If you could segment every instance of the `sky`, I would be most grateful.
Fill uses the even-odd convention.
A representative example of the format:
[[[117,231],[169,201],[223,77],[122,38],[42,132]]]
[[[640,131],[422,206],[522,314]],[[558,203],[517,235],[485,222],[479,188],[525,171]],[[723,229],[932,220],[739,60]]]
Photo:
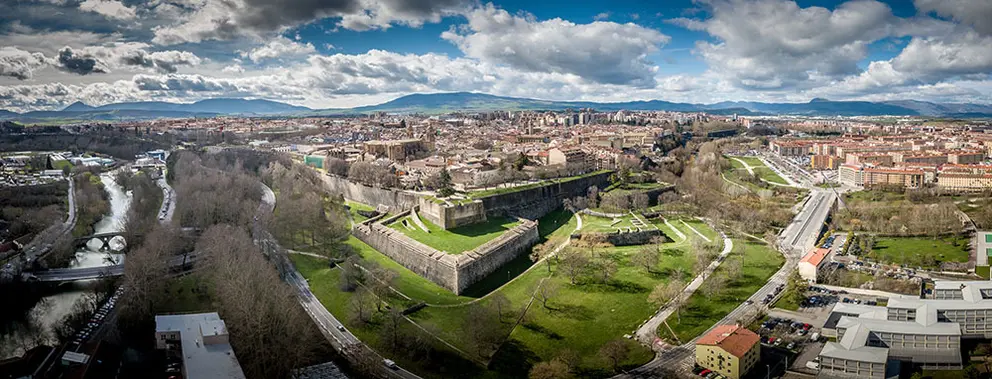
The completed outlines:
[[[511,0],[492,2],[461,0],[5,0],[0,1],[0,108],[16,111],[57,110],[78,101],[91,105],[136,101],[190,102],[218,97],[265,99],[317,108],[344,108],[381,103],[411,93],[467,91],[538,99],[604,101],[661,100],[698,103],[732,101],[803,102],[816,98],[835,100],[908,100],[992,104],[992,0],[610,0]]]

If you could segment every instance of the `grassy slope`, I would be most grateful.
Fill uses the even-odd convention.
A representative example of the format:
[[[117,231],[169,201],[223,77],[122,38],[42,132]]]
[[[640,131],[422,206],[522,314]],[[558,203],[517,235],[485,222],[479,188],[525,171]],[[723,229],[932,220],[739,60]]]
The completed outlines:
[[[373,211],[376,209],[372,206],[356,202],[346,201],[345,204],[350,207],[349,213],[350,211],[351,216],[355,223],[359,223],[369,218],[361,215],[357,211],[361,210],[368,211]]]
[[[447,230],[442,229],[421,217],[422,221],[430,233],[423,232],[412,220],[407,221],[411,227],[410,229],[403,225],[402,219],[388,226],[399,231],[416,240],[436,249],[450,253],[460,253],[471,250],[495,238],[504,232],[518,225],[519,221],[509,218],[491,218],[485,223],[474,224]]]
[[[745,247],[744,267],[743,274],[740,279],[729,283],[721,293],[713,298],[708,298],[700,291],[695,292],[690,298],[681,315],[681,322],[676,318],[669,318],[668,322],[681,341],[688,341],[704,332],[729,313],[767,282],[768,278],[776,272],[784,263],[784,258],[777,252],[763,244],[754,242],[735,239],[734,243],[739,244],[743,243]],[[727,258],[716,271],[713,275],[725,275],[726,268],[731,261],[741,257],[735,255]]]
[[[935,240],[927,237],[878,237],[872,253],[876,259],[881,261],[912,266],[923,266],[922,261],[924,256],[932,256],[937,262],[967,262],[969,258],[968,246],[969,242],[967,238],[955,236],[953,237],[942,237]]]

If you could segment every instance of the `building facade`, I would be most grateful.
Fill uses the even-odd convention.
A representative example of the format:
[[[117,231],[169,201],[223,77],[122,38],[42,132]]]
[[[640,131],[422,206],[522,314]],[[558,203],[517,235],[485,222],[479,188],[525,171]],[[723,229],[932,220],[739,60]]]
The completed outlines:
[[[753,332],[738,325],[719,325],[696,341],[695,351],[697,364],[713,371],[728,378],[737,379],[744,377],[760,360],[760,336]]]

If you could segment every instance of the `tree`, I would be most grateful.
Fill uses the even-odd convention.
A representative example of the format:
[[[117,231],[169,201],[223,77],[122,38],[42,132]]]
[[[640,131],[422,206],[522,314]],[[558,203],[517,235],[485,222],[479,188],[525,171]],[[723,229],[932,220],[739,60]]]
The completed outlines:
[[[660,259],[657,246],[644,245],[632,256],[632,261],[639,266],[644,267],[647,273],[651,273],[654,267],[658,264]]]
[[[364,272],[358,265],[361,259],[356,255],[354,255],[349,257],[343,262],[339,264],[341,271],[339,288],[343,291],[350,292],[355,290],[358,286],[360,282],[364,280]]]
[[[455,192],[452,186],[452,179],[450,174],[446,168],[443,168],[438,175],[439,176],[438,181],[439,187],[437,191],[437,194],[442,197],[452,196]]]
[[[551,309],[548,304],[552,298],[553,298],[557,295],[559,288],[558,284],[554,282],[549,279],[546,279],[541,282],[539,282],[537,292],[536,290],[536,295],[539,301],[541,301],[542,305],[545,309]]]
[[[554,238],[534,246],[528,258],[535,264],[553,254],[558,245],[562,242],[559,238]],[[551,259],[546,260],[548,272],[551,275]]]
[[[503,320],[503,316],[504,312],[509,310],[511,304],[509,300],[504,293],[500,291],[497,291],[490,296],[490,305],[496,309],[499,320],[501,323]]]
[[[726,276],[722,275],[712,275],[706,279],[701,288],[703,295],[712,300],[717,296],[719,296],[726,287],[728,281]]]
[[[395,352],[401,347],[404,338],[400,337],[402,333],[401,326],[404,321],[404,317],[401,310],[394,308],[386,312],[386,316],[381,328],[380,331],[381,340],[385,342],[389,347],[391,352]]]
[[[533,366],[528,376],[531,379],[567,379],[572,377],[569,366],[557,359],[554,359],[548,362],[540,362]]]
[[[602,257],[604,258],[597,259],[597,261],[593,263],[594,269],[600,278],[602,283],[607,283],[612,276],[618,271],[618,266],[616,262],[612,259],[608,257]]]
[[[359,288],[352,297],[350,301],[350,307],[352,311],[352,321],[358,325],[362,325],[371,321],[372,306],[369,302],[369,292],[363,287],[359,287]]]
[[[643,192],[636,192],[632,194],[631,193],[630,198],[631,208],[637,210],[643,210],[647,209],[650,205],[650,201],[648,195]]]
[[[467,331],[479,357],[486,357],[491,354],[493,350],[503,339],[504,335],[498,315],[494,313],[492,308],[484,306],[478,303],[474,303],[469,306],[465,320],[463,320],[462,329]]]
[[[325,165],[328,173],[340,177],[347,177],[349,172],[350,166],[347,161],[339,158],[329,157],[326,161]]]
[[[788,297],[788,302],[796,304],[801,304],[805,299],[805,290],[807,287],[806,281],[802,278],[797,269],[790,274],[790,276],[788,280],[786,293],[784,296]]]
[[[680,311],[685,300],[682,294],[685,284],[680,281],[672,279],[667,283],[661,283],[656,286],[649,295],[648,300],[651,303],[659,307],[667,304],[676,311],[679,322],[680,322]]]
[[[588,265],[589,261],[589,257],[581,251],[567,248],[563,251],[564,255],[561,261],[561,265],[569,279],[571,284],[575,285],[578,277]]]
[[[614,372],[619,372],[620,364],[629,356],[630,349],[626,342],[621,339],[616,339],[608,342],[599,350],[599,356],[611,363]]]

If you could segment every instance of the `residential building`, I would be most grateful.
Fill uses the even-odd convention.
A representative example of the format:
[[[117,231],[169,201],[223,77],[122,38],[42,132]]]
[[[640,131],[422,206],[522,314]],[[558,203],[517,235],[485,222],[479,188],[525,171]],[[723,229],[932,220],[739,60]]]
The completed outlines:
[[[405,161],[410,157],[429,151],[429,148],[425,142],[420,139],[404,139],[400,140],[386,140],[388,141],[377,140],[365,142],[363,146],[364,152],[379,157],[384,157],[394,161]]]
[[[697,364],[713,371],[728,378],[737,379],[744,377],[760,360],[760,336],[753,332],[739,325],[718,325],[708,333],[698,339],[695,346],[696,360]]]
[[[187,379],[214,378],[244,379],[245,376],[229,342],[226,325],[216,312],[206,313],[174,315],[159,315],[155,317],[156,329],[155,336],[156,348],[166,350],[167,354],[178,354],[182,359],[182,377]]]
[[[826,257],[830,254],[830,249],[822,248],[816,248],[804,256],[797,265],[797,269],[801,277],[811,283],[816,283],[819,278],[821,273],[826,265]]]
[[[770,149],[775,153],[781,156],[796,156],[796,157],[809,155],[813,144],[811,141],[791,140],[774,140],[770,142]]]

